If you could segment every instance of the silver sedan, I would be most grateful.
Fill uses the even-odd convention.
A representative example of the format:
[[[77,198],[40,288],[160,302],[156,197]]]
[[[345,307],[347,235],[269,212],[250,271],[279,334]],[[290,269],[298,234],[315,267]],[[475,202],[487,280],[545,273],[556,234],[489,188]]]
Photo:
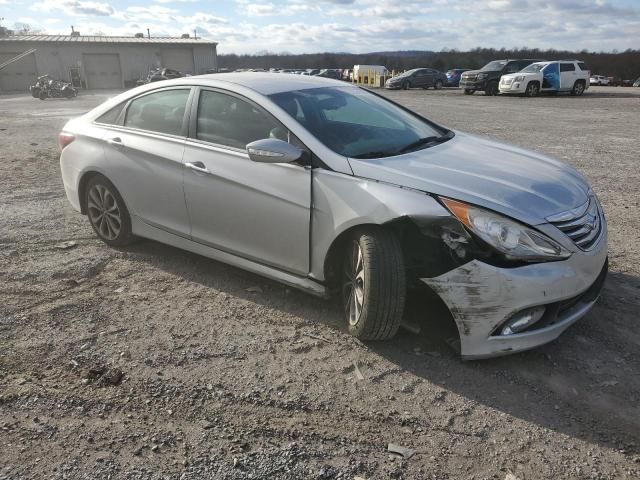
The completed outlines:
[[[97,235],[110,246],[123,246],[141,236],[219,260],[322,296],[340,296],[349,332],[362,339],[375,340],[393,338],[402,319],[408,285],[414,282],[426,284],[447,304],[459,333],[459,351],[464,358],[481,358],[529,349],[555,339],[595,304],[607,273],[607,228],[602,208],[586,180],[573,168],[549,157],[445,128],[372,92],[330,79],[262,73],[237,73],[185,78],[154,83],[123,93],[67,124],[60,135],[62,177],[67,196],[74,208],[87,216]]]

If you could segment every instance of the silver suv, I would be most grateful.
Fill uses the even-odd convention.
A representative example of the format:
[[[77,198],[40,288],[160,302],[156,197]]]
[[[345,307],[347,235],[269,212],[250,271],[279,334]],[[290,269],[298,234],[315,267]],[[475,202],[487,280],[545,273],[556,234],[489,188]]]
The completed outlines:
[[[470,359],[521,351],[551,341],[594,306],[607,272],[607,226],[599,201],[584,178],[570,166],[545,156],[445,128],[370,91],[329,79],[261,73],[234,73],[176,79],[146,85],[121,94],[69,123],[60,135],[62,176],[67,196],[73,207],[87,216],[96,234],[108,245],[123,246],[138,237],[153,239],[243,268],[321,296],[337,295],[342,301],[347,329],[361,339],[383,340],[395,335],[403,315],[407,287],[412,281],[429,285],[448,306],[459,332],[461,355]]]

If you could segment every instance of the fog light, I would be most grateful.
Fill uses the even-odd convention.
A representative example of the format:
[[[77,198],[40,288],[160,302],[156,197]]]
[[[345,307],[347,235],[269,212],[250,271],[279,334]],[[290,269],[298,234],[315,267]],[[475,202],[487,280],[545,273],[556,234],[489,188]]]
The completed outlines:
[[[521,332],[541,319],[545,311],[545,307],[533,307],[516,313],[504,326],[501,331],[501,335],[510,335]]]

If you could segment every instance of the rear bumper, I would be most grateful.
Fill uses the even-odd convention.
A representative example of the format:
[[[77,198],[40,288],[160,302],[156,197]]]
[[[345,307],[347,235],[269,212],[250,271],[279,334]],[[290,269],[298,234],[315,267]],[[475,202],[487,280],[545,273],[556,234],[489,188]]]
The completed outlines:
[[[440,296],[447,305],[459,330],[461,356],[466,359],[479,359],[509,354],[534,348],[554,340],[568,327],[587,313],[595,304],[605,280],[608,266],[606,228],[596,247],[590,252],[576,252],[566,260],[558,262],[549,262],[514,268],[499,268],[475,260],[438,277],[421,279]],[[502,326],[519,311],[544,305],[546,311],[541,319],[522,332],[508,335],[501,335]]]

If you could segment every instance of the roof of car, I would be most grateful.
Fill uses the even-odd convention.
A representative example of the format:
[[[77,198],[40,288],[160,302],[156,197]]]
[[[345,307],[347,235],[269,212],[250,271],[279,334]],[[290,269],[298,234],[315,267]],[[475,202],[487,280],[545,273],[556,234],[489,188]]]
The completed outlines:
[[[251,89],[263,95],[269,95],[282,92],[324,87],[339,86],[350,86],[351,84],[342,81],[321,77],[304,75],[297,75],[263,72],[234,72],[230,73],[224,73],[203,75],[189,78],[196,79],[211,80],[230,83]]]

